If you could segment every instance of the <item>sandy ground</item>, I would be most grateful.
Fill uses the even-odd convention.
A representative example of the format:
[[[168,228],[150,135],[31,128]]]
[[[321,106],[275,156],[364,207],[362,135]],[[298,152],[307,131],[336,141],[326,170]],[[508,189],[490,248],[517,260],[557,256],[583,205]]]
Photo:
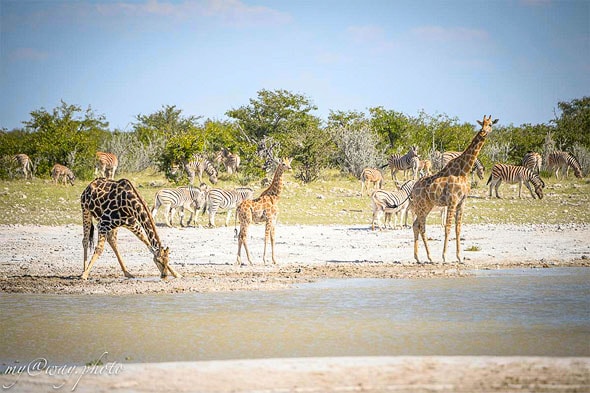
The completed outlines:
[[[146,364],[106,364],[96,368],[88,367],[65,371],[60,376],[57,370],[17,374],[0,375],[0,381],[5,391],[16,392],[46,391],[109,392],[324,392],[506,392],[590,392],[590,358],[452,357],[359,357],[354,358],[305,358]]]
[[[46,293],[109,294],[279,289],[297,283],[326,278],[367,277],[398,278],[413,278],[469,275],[473,269],[491,269],[525,267],[590,266],[590,225],[465,225],[462,232],[463,263],[442,263],[442,242],[444,233],[441,227],[433,225],[427,228],[435,264],[417,264],[413,258],[413,235],[411,229],[372,231],[366,226],[277,226],[276,249],[278,265],[271,265],[269,248],[266,266],[262,261],[264,226],[252,226],[249,239],[254,266],[236,266],[237,241],[232,227],[206,228],[178,228],[158,227],[162,242],[171,249],[171,264],[184,278],[162,280],[147,248],[127,230],[120,230],[118,244],[128,269],[137,279],[125,279],[110,247],[106,244],[105,251],[93,268],[88,281],[78,279],[83,270],[82,226],[69,225],[59,227],[37,226],[0,226],[0,292]],[[454,241],[450,241],[447,260],[455,260]],[[420,256],[425,260],[424,248],[420,244]]]
[[[428,226],[432,254],[437,262],[433,264],[417,264],[413,259],[411,229],[372,232],[367,226],[277,226],[277,266],[262,264],[263,226],[252,227],[249,242],[255,265],[235,267],[237,244],[232,228],[158,228],[163,243],[171,248],[171,264],[185,277],[178,279],[160,280],[150,254],[144,245],[126,230],[120,230],[119,246],[129,270],[137,279],[124,279],[113,252],[107,247],[86,282],[78,278],[82,271],[82,228],[76,225],[58,227],[32,226],[0,226],[0,292],[97,294],[113,294],[247,290],[272,290],[324,278],[368,277],[403,278],[451,277],[469,275],[474,269],[541,268],[572,266],[590,266],[590,225],[490,225],[464,226],[462,236],[465,264],[441,263],[443,231],[439,226]],[[46,368],[40,371],[26,369],[0,376],[1,391],[18,392],[44,391],[115,392],[404,392],[590,392],[590,358],[414,357],[374,357],[370,358],[325,358],[248,360],[143,364],[106,364],[92,368]],[[450,243],[448,258],[454,259],[454,243]],[[425,259],[423,246],[419,254]]]

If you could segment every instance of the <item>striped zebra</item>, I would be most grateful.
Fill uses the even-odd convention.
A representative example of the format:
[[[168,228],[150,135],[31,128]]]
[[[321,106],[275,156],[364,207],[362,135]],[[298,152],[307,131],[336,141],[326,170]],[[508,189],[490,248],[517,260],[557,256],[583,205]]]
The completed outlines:
[[[397,180],[396,174],[399,170],[404,171],[404,178],[406,178],[406,170],[413,170],[413,179],[416,179],[419,163],[418,152],[418,148],[413,145],[405,155],[394,154],[389,157],[388,161],[388,165],[391,171],[392,180],[393,179]]]
[[[518,196],[521,199],[521,194],[522,184],[524,183],[529,190],[534,200],[535,198],[535,192],[540,199],[544,198],[542,189],[546,186],[540,177],[529,169],[522,166],[518,166],[503,164],[495,164],[492,169],[492,173],[488,179],[487,184],[489,184],[489,197],[492,197],[492,188],[495,188],[495,193],[497,198],[501,198],[498,193],[499,186],[501,185],[502,181],[512,184],[519,183]],[[535,189],[534,194],[531,186],[531,182]]]
[[[209,227],[215,227],[215,215],[219,209],[227,209],[227,213],[225,226],[229,225],[232,210],[234,209],[244,200],[253,198],[254,189],[247,187],[239,187],[232,190],[226,190],[218,188],[214,188],[209,191],[207,196],[206,203],[203,207],[203,214],[207,209],[209,213]]]
[[[165,223],[168,227],[172,227],[172,221],[176,209],[179,209],[180,215],[180,225],[183,226],[184,210],[189,210],[190,216],[187,222],[187,226],[190,226],[193,216],[196,224],[196,213],[205,204],[208,187],[203,183],[199,188],[190,186],[188,187],[184,186],[173,189],[169,188],[165,188],[158,191],[155,196],[154,206],[152,209],[152,216],[155,219],[158,210],[161,206],[165,206]]]
[[[381,189],[383,184],[383,177],[381,173],[378,169],[372,168],[365,168],[361,174],[361,197],[364,195],[365,187],[367,191],[367,195],[369,195],[369,184],[373,182],[373,189]]]
[[[521,166],[523,166],[534,172],[535,173],[539,175],[542,164],[542,158],[540,154],[535,152],[529,151],[524,156],[522,160]]]
[[[23,174],[25,179],[32,179],[33,177],[32,162],[28,155],[23,153],[13,156],[13,161],[18,167],[18,171],[21,171]]]
[[[381,216],[385,213],[387,223],[387,215],[395,214],[395,226],[397,226],[397,217],[399,213],[405,216],[405,224],[407,224],[407,209],[410,201],[409,196],[416,181],[414,180],[409,180],[401,185],[399,190],[395,191],[375,190],[371,196],[371,206],[373,214],[372,225],[372,230],[375,230],[375,224],[377,224],[381,230],[383,227],[380,221]],[[401,216],[400,218],[400,225],[401,223]]]
[[[474,182],[474,172],[478,176],[481,181],[484,177],[485,168],[481,162],[477,157],[473,168],[471,172],[472,178],[472,182]],[[464,152],[450,151],[445,151],[442,156],[442,169],[452,160],[460,156]]]
[[[96,157],[95,176],[106,177],[112,179],[114,179],[116,171],[118,167],[118,160],[117,156],[111,153],[103,152],[96,152]]]
[[[202,183],[202,176],[204,171],[209,176],[209,180],[212,184],[216,184],[218,182],[217,175],[218,177],[218,172],[211,161],[204,156],[199,154],[195,154],[192,159],[184,164],[184,168],[187,175],[189,179],[189,183],[192,185],[194,183],[195,173],[198,175],[199,183]]]
[[[224,148],[217,153],[215,158],[215,162],[222,163],[226,169],[227,173],[231,175],[232,174],[237,173],[240,163],[240,158],[239,154],[231,153],[228,149]]]
[[[556,151],[549,154],[547,161],[547,165],[550,170],[555,169],[555,176],[558,180],[559,176],[559,172],[560,168],[563,172],[565,172],[566,179],[569,175],[569,168],[572,167],[574,171],[574,175],[578,178],[582,178],[583,176],[581,166],[575,156],[567,152],[563,151]]]
[[[73,187],[74,184],[75,176],[71,170],[67,167],[63,165],[56,163],[51,170],[51,177],[55,185],[57,185],[59,181],[60,177],[62,177],[62,181],[64,186],[66,185],[66,181],[70,183]]]

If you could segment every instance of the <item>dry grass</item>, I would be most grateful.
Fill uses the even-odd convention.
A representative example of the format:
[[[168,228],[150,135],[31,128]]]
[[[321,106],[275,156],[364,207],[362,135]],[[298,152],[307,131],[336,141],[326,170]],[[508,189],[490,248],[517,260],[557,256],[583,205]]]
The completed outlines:
[[[535,224],[590,223],[590,181],[586,179],[557,180],[550,178],[544,180],[547,185],[544,200],[533,200],[527,190],[523,188],[523,199],[517,199],[515,186],[502,185],[499,192],[505,199],[487,198],[488,189],[483,182],[473,189],[465,208],[464,223],[479,224],[507,223],[514,224]],[[370,224],[371,216],[369,197],[360,197],[360,182],[352,177],[343,176],[334,171],[329,171],[315,182],[306,186],[294,179],[291,173],[285,175],[285,186],[280,204],[279,221],[285,224],[338,225]],[[30,181],[18,180],[0,181],[0,224],[27,224],[50,225],[81,224],[79,197],[88,182],[78,181],[74,187],[54,186],[49,179],[36,179]],[[169,185],[161,174],[149,170],[142,173],[123,174],[138,186],[141,193],[151,206],[156,190]],[[222,178],[219,187],[230,188],[238,185],[237,179]],[[393,181],[386,180],[385,189],[393,189]],[[438,222],[438,217],[433,214],[429,219],[431,224]],[[255,195],[260,192],[261,186],[254,183]],[[206,223],[206,218],[201,218],[200,223]],[[220,223],[225,217],[219,217]]]

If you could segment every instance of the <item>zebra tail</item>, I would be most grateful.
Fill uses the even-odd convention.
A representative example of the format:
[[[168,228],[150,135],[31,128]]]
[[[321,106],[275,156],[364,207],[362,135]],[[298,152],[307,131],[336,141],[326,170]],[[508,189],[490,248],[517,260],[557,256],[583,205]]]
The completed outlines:
[[[378,168],[383,169],[389,166],[389,163],[387,163],[383,165]]]
[[[492,175],[491,173],[487,181],[486,185],[489,185],[492,179]]]
[[[204,215],[206,211],[208,204],[207,206],[207,202],[208,198],[205,198],[205,203],[204,201],[203,207],[201,211],[201,214]]]

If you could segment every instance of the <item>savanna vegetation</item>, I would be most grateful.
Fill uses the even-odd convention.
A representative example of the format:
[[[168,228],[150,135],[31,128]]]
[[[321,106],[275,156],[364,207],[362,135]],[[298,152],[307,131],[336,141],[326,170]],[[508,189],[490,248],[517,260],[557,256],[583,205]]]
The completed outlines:
[[[32,111],[21,129],[0,131],[0,224],[42,224],[57,225],[80,222],[79,196],[83,188],[94,176],[94,155],[97,150],[112,152],[119,157],[118,177],[125,176],[138,184],[149,204],[158,188],[186,183],[186,177],[171,176],[171,165],[188,159],[197,152],[211,157],[223,147],[241,155],[242,163],[238,175],[221,175],[219,186],[228,188],[240,185],[259,187],[261,178],[272,176],[274,158],[285,156],[294,157],[293,171],[285,177],[288,183],[281,205],[280,222],[294,224],[355,224],[371,222],[368,199],[360,197],[360,184],[357,178],[364,167],[382,167],[390,154],[407,152],[409,146],[418,146],[420,157],[429,158],[433,151],[463,150],[473,137],[479,115],[467,123],[443,114],[430,115],[422,111],[413,116],[381,107],[369,108],[367,112],[333,110],[325,120],[312,114],[317,109],[310,98],[284,90],[261,90],[249,103],[226,111],[228,120],[206,119],[200,116],[186,114],[174,106],[164,106],[153,114],[138,114],[129,131],[111,130],[106,118],[93,110],[63,102],[50,111],[43,108]],[[555,119],[548,124],[496,125],[479,157],[488,169],[496,162],[518,164],[529,149],[545,155],[554,150],[567,150],[577,157],[586,176],[590,168],[590,96],[558,103]],[[503,200],[479,198],[487,195],[485,180],[474,188],[465,219],[469,223],[551,223],[590,222],[589,196],[590,186],[586,179],[555,180],[547,170],[542,173],[547,185],[546,198],[531,205],[527,189],[522,190],[528,199],[514,199],[511,187],[504,185],[500,191],[508,198]],[[56,162],[71,168],[78,178],[74,187],[55,187],[49,179],[49,171]],[[9,158],[18,153],[26,153],[33,161],[35,179],[24,182]],[[385,189],[394,189],[387,172]]]

